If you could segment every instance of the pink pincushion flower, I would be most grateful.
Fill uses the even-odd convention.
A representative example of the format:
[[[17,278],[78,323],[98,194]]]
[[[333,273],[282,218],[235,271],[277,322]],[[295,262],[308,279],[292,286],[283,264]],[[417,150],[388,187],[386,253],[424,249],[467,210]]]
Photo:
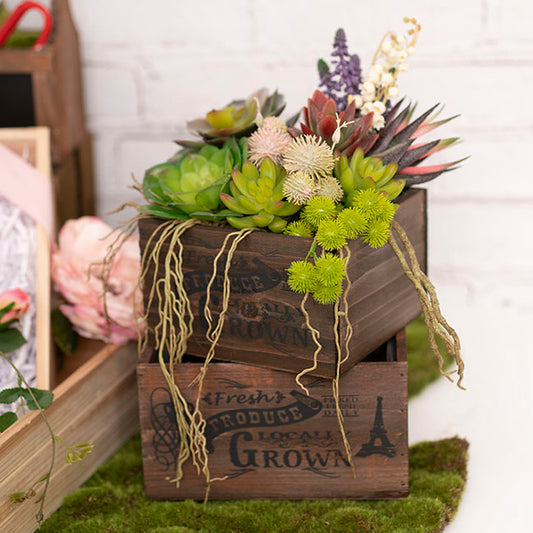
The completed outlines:
[[[125,241],[115,256],[108,280],[108,292],[105,303],[110,321],[106,320],[104,302],[104,276],[102,263],[115,236],[111,235],[112,229],[97,217],[84,217],[66,222],[59,234],[58,246],[52,255],[52,277],[57,289],[68,302],[59,308],[69,318],[80,335],[91,338],[100,339],[117,344],[123,344],[138,337],[134,307],[138,314],[142,309],[142,298],[137,286],[140,270],[140,255],[137,237],[132,237]]]
[[[30,304],[30,299],[28,294],[23,290],[19,288],[8,290],[0,294],[0,310],[13,303],[13,307],[4,315],[0,319],[0,324],[4,324],[14,320],[18,320],[28,311]]]

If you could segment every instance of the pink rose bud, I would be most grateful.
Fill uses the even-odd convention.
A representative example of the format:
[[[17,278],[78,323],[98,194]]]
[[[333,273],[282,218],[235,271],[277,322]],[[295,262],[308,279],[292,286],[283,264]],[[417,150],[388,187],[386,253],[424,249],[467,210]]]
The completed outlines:
[[[15,288],[17,289],[8,290],[0,294],[0,309],[3,309],[10,304],[14,303],[13,307],[0,319],[0,323],[3,324],[14,320],[18,320],[28,311],[30,303],[30,299],[28,294],[20,288]]]

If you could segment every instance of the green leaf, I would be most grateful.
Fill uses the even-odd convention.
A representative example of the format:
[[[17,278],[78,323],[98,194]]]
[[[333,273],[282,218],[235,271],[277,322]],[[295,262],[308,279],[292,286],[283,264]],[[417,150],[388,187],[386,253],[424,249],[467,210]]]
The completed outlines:
[[[31,410],[35,410],[39,409],[39,406],[43,409],[45,409],[50,406],[53,400],[53,393],[50,391],[33,388],[30,388],[33,394],[39,405],[38,405],[35,403],[30,393],[27,389],[23,389],[22,396],[26,399],[27,403],[27,407]]]
[[[15,413],[11,412],[7,412],[1,415],[0,416],[0,433],[4,431],[18,420],[17,416]]]
[[[6,314],[14,307],[15,303],[16,302],[10,302],[10,303],[0,309],[0,321],[5,314]]]
[[[51,328],[54,341],[62,352],[68,355],[71,355],[77,346],[78,342],[78,337],[69,319],[57,308],[54,308],[51,313]]]
[[[189,216],[184,214],[176,209],[172,209],[171,207],[167,208],[150,204],[140,206],[140,211],[142,214],[146,214],[161,218],[168,219],[180,219],[185,220],[190,218]]]
[[[8,388],[0,391],[0,403],[6,404],[10,404],[18,400],[22,396],[25,389],[19,387],[17,388]]]
[[[4,353],[8,353],[16,350],[26,343],[26,340],[22,334],[19,330],[15,328],[0,331],[0,351]]]

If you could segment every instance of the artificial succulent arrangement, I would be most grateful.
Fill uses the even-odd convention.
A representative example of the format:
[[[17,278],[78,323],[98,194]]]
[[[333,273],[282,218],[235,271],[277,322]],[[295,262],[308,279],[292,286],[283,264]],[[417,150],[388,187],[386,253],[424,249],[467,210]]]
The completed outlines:
[[[188,405],[174,383],[162,353],[165,346],[174,362],[180,362],[192,329],[192,316],[187,320],[187,295],[178,282],[183,279],[181,235],[194,224],[227,224],[233,227],[214,262],[213,278],[207,289],[207,303],[220,258],[226,257],[225,279],[236,245],[252,231],[262,230],[311,239],[308,256],[295,259],[286,272],[289,288],[304,295],[302,307],[309,296],[322,305],[335,304],[335,312],[349,324],[347,303],[341,312],[349,253],[348,240],[359,239],[372,248],[391,245],[404,271],[417,289],[434,351],[442,372],[442,360],[434,336],[443,338],[447,351],[455,357],[460,387],[463,370],[458,336],[442,316],[433,286],[422,271],[405,232],[394,219],[397,198],[412,185],[421,184],[457,167],[462,160],[441,164],[425,165],[426,158],[458,142],[458,137],[421,141],[421,137],[455,117],[437,120],[441,108],[437,105],[415,116],[416,106],[397,99],[399,77],[408,67],[408,59],[414,52],[420,26],[415,19],[405,18],[409,30],[402,36],[390,31],[382,38],[369,68],[363,72],[358,55],[349,53],[344,30],[335,33],[331,64],[318,60],[319,86],[300,113],[286,121],[278,117],[286,106],[282,94],[261,89],[244,100],[237,100],[187,124],[200,140],[177,141],[182,148],[168,161],[148,169],[139,188],[145,199],[138,216],[155,216],[167,220],[152,238],[158,242],[151,257],[142,257],[141,283],[162,253],[167,253],[166,264],[172,267],[163,274],[162,285],[152,289],[145,313],[157,294],[165,294],[166,302],[159,302],[160,325],[155,332],[162,368],[171,388],[183,442],[190,443],[179,452],[177,480],[181,478],[181,465],[190,455],[210,483],[200,407]],[[197,380],[200,388],[220,335],[230,291],[229,282],[223,284],[223,305],[215,325],[208,304],[204,311],[212,348],[207,355],[204,370]],[[170,237],[172,246],[166,248],[161,243]],[[165,252],[177,244],[178,252]],[[230,238],[233,244],[225,251]]]

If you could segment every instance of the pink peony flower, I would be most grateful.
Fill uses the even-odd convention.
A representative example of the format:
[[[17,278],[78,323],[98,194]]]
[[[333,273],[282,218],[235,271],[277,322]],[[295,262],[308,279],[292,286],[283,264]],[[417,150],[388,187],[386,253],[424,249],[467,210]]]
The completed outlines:
[[[115,235],[111,235],[112,229],[97,217],[83,217],[79,219],[67,221],[59,233],[58,246],[52,255],[52,278],[57,289],[68,302],[59,308],[70,320],[80,335],[118,344],[124,344],[137,338],[136,319],[134,315],[134,302],[137,313],[142,312],[142,296],[137,287],[140,270],[140,255],[137,237],[131,237],[124,243],[115,256],[108,280],[108,292],[105,300],[109,321],[106,318],[104,304],[104,282],[103,261],[109,248],[115,240]]]
[[[28,294],[23,290],[17,287],[16,289],[8,290],[0,294],[0,310],[14,302],[14,306],[0,319],[0,324],[4,324],[13,320],[18,320],[28,311],[30,304],[30,299]]]

